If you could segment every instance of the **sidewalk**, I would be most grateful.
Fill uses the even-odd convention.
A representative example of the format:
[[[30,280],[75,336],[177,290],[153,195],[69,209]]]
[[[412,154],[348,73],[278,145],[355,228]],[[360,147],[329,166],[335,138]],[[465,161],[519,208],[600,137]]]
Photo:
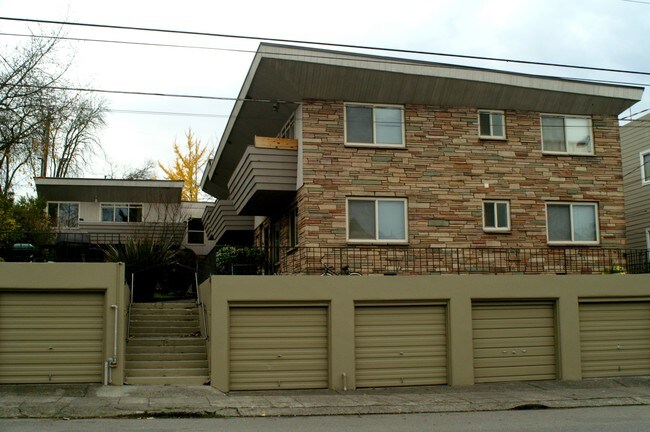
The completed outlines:
[[[209,386],[116,386],[84,385],[0,385],[0,418],[69,418],[130,417],[198,417],[202,416],[235,417],[384,414],[438,412],[456,412],[551,408],[566,408],[635,405],[650,405],[650,377],[584,380],[580,382],[543,381],[512,383],[485,384],[462,387],[441,386],[380,389],[369,389],[341,392],[326,390],[294,391],[241,392],[225,394]]]

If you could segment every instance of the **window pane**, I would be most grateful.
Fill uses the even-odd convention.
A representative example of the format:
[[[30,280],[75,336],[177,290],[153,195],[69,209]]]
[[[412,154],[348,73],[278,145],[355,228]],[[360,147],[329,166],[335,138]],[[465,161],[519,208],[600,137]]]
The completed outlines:
[[[114,220],[114,210],[113,206],[106,206],[102,205],[101,213],[101,217],[103,222],[113,222]]]
[[[404,201],[378,201],[379,239],[384,240],[406,240],[404,212]]]
[[[59,203],[59,215],[58,213],[59,220],[59,226],[74,227],[78,226],[78,205],[70,203]]]
[[[483,136],[490,136],[491,134],[490,119],[490,113],[488,112],[480,112],[479,115],[480,135]]]
[[[564,118],[560,117],[542,116],[542,124],[543,146],[543,151],[552,151],[565,152],[566,150],[564,135]]]
[[[140,206],[132,206],[130,207],[129,208],[129,222],[141,222],[142,220],[142,207]]]
[[[596,223],[595,206],[589,205],[573,205],[572,209],[573,211],[574,239],[576,241],[597,241]]]
[[[375,116],[377,140],[376,142],[382,144],[402,144],[402,111],[398,108],[389,108],[382,107],[378,108],[375,108]]]
[[[373,143],[372,108],[360,106],[346,106],[346,124],[347,142],[358,143]]]
[[[650,181],[650,153],[643,155],[642,179],[645,181]]]
[[[496,204],[497,210],[497,218],[498,228],[507,228],[508,226],[508,205],[505,203],[498,203]]]
[[[375,201],[355,201],[351,200],[348,202],[349,218],[349,225],[348,227],[350,239],[375,239]]]
[[[50,218],[50,221],[53,226],[58,226],[58,203],[48,203],[48,214]]]
[[[547,215],[548,219],[547,223],[549,236],[549,241],[571,241],[570,205],[547,205]]]
[[[115,212],[115,222],[128,222],[128,207],[117,207],[116,205]]]
[[[491,113],[492,135],[496,137],[501,137],[505,136],[504,129],[504,119],[502,113]]]
[[[495,203],[484,203],[484,215],[485,225],[483,225],[487,228],[494,228],[496,227],[494,207]]]
[[[589,119],[583,118],[564,118],[567,144],[567,151],[571,153],[588,154],[592,153],[591,146],[591,139],[589,123]]]

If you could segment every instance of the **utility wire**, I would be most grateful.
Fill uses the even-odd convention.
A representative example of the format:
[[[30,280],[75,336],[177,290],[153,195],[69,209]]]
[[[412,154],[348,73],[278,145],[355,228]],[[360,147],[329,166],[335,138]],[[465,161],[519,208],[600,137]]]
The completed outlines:
[[[650,76],[650,72],[597,67],[556,63],[492,57],[455,54],[418,50],[412,50],[373,46],[314,41],[280,38],[275,38],[256,36],[227,34],[167,29],[103,24],[52,20],[45,20],[11,17],[0,17],[0,20],[44,24],[97,28],[151,32],[170,34],[176,34],[249,40],[264,41],[283,43],[302,44],[331,47],[357,49],[387,52],[458,58],[466,59],[503,62],[533,65],[576,69]]]

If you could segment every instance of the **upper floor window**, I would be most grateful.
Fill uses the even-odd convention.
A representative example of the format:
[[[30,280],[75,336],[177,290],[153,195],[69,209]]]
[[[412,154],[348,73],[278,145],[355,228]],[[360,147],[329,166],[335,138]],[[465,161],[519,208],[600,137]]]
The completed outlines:
[[[101,218],[102,222],[142,222],[142,204],[118,204],[108,203],[110,204],[101,203]]]
[[[547,203],[546,207],[547,219],[547,238],[549,244],[598,244],[599,237],[597,216],[598,212],[598,207],[596,203],[568,203],[558,202],[556,203]]]
[[[289,225],[289,247],[296,247],[298,244],[298,207],[294,207],[290,210]]]
[[[399,106],[381,105],[345,104],[345,143],[349,145],[393,147],[404,147],[404,130],[403,126],[404,120],[403,107]]]
[[[650,184],[650,149],[640,153],[641,172],[641,176],[642,184]]]
[[[505,126],[504,113],[503,111],[485,110],[479,110],[479,138],[496,139],[505,139]]]
[[[510,231],[510,216],[509,201],[483,201],[483,225],[484,231]]]
[[[349,242],[364,242],[403,243],[407,241],[407,199],[383,198],[348,198],[347,203],[347,233]]]
[[[48,213],[52,225],[58,227],[77,227],[79,220],[79,203],[57,202],[48,202]]]
[[[188,222],[187,228],[188,232],[187,236],[188,240],[187,239],[188,244],[204,244],[204,226],[201,218],[191,218]]]
[[[588,117],[542,114],[541,118],[542,132],[542,152],[547,153],[577,155],[594,155],[591,121],[592,120]]]

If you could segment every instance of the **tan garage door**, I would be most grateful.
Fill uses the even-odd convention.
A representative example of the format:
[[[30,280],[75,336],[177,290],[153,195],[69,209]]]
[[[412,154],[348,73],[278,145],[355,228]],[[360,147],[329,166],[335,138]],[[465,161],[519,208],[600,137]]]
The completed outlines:
[[[398,305],[396,306],[357,306],[355,311],[356,377],[356,387],[406,386],[443,384],[447,383],[447,338],[446,309],[444,305]]]
[[[582,374],[584,378],[593,377],[604,377],[634,375],[650,375],[650,302],[607,302],[603,303],[580,303],[580,325],[582,368]]]
[[[326,307],[231,307],[230,312],[230,390],[293,389],[328,388],[328,313]]]
[[[473,324],[474,370],[476,382],[493,382],[556,379],[556,346],[554,308],[553,302],[478,302],[473,304],[472,320]]]
[[[0,383],[89,383],[102,381],[104,302],[104,293],[87,293],[1,292],[0,297]]]

